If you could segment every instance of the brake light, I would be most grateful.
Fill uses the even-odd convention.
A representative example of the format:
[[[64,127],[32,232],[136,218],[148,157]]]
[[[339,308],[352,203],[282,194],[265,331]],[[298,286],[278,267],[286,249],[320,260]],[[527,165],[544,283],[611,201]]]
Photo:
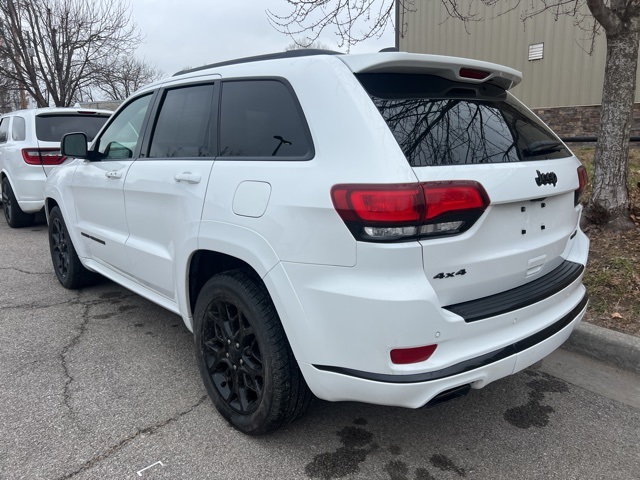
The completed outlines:
[[[461,68],[459,71],[459,76],[462,78],[467,78],[471,79],[482,80],[486,78],[490,75],[490,72],[468,68]]]
[[[49,149],[45,148],[40,149],[34,148],[22,149],[22,156],[25,163],[32,165],[59,165],[67,158],[59,154],[61,150],[53,148]]]
[[[430,345],[418,347],[401,349],[395,349],[391,350],[390,355],[392,363],[397,364],[409,364],[421,362],[426,360],[432,356],[438,346],[434,344],[435,345]]]
[[[331,191],[334,207],[356,239],[367,241],[399,241],[427,237],[459,234],[471,227],[482,214],[490,202],[485,190],[479,183],[471,181],[452,181],[450,182],[428,182],[416,184],[368,185],[351,184],[334,186]]]
[[[588,176],[587,169],[582,165],[578,167],[577,171],[579,182],[579,186],[575,193],[574,205],[578,206],[580,196],[584,191],[588,183]]]
[[[423,183],[427,206],[427,220],[432,219],[446,213],[460,211],[480,209],[484,210],[489,202],[487,192],[476,182],[448,182],[446,183],[434,182]]]
[[[341,217],[347,221],[361,221],[379,224],[392,224],[396,225],[417,223],[421,221],[424,215],[424,198],[420,184],[400,184],[398,185],[347,185],[335,186],[332,190],[334,205]]]

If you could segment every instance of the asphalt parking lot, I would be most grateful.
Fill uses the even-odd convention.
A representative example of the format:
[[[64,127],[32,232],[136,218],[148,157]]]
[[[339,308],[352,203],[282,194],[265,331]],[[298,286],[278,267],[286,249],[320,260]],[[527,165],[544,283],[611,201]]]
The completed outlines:
[[[180,318],[110,282],[79,291],[67,291],[58,284],[50,265],[45,220],[28,229],[12,230],[0,218],[0,479],[226,479],[358,478],[400,480],[454,479],[640,479],[640,409],[584,388],[550,374],[543,364],[451,402],[429,409],[409,410],[351,403],[314,402],[304,418],[270,436],[252,438],[236,432],[221,419],[206,396],[195,364],[191,336]],[[622,390],[639,377],[627,377],[610,388]]]

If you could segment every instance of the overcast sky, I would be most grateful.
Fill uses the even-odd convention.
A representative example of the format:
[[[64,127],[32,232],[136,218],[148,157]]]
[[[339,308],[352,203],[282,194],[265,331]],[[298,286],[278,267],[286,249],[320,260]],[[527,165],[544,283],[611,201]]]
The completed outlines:
[[[133,20],[146,38],[137,51],[137,56],[160,69],[168,76],[186,67],[196,67],[206,64],[241,57],[283,51],[292,41],[289,37],[276,31],[269,23],[265,11],[269,9],[282,15],[289,11],[286,0],[131,0]],[[353,53],[375,52],[394,45],[394,33],[389,27],[381,39],[367,41],[351,49]],[[336,37],[331,33],[325,33],[319,41],[338,51]]]

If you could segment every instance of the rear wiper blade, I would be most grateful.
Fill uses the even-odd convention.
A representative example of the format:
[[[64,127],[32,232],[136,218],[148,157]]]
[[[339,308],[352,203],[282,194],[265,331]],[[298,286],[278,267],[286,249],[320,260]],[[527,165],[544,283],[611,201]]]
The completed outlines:
[[[563,149],[563,145],[561,142],[553,140],[543,140],[534,142],[528,145],[522,152],[525,157],[536,156],[545,153],[550,153],[559,151]]]

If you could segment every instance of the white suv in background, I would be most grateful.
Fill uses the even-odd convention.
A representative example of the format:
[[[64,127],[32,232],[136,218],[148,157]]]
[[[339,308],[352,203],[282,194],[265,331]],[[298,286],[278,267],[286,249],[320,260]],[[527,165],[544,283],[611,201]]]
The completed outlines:
[[[12,227],[23,227],[33,225],[35,214],[44,207],[44,183],[47,175],[54,166],[62,164],[66,159],[60,155],[60,140],[64,134],[72,132],[84,132],[90,141],[113,112],[101,110],[68,108],[42,108],[16,111],[3,115],[0,119],[0,188],[4,214],[8,225]]]
[[[346,400],[416,408],[458,396],[526,368],[561,345],[584,315],[588,299],[582,282],[589,242],[578,226],[582,210],[578,198],[588,179],[578,159],[536,116],[507,92],[521,80],[519,72],[495,64],[459,58],[401,53],[343,55],[320,51],[298,51],[226,62],[186,71],[142,89],[122,105],[89,148],[83,134],[66,135],[62,153],[78,158],[51,173],[45,191],[51,253],[57,277],[66,288],[81,288],[97,272],[181,316],[194,334],[197,361],[210,397],[222,415],[239,430],[253,435],[271,431],[303,414],[313,394],[328,401]]]

